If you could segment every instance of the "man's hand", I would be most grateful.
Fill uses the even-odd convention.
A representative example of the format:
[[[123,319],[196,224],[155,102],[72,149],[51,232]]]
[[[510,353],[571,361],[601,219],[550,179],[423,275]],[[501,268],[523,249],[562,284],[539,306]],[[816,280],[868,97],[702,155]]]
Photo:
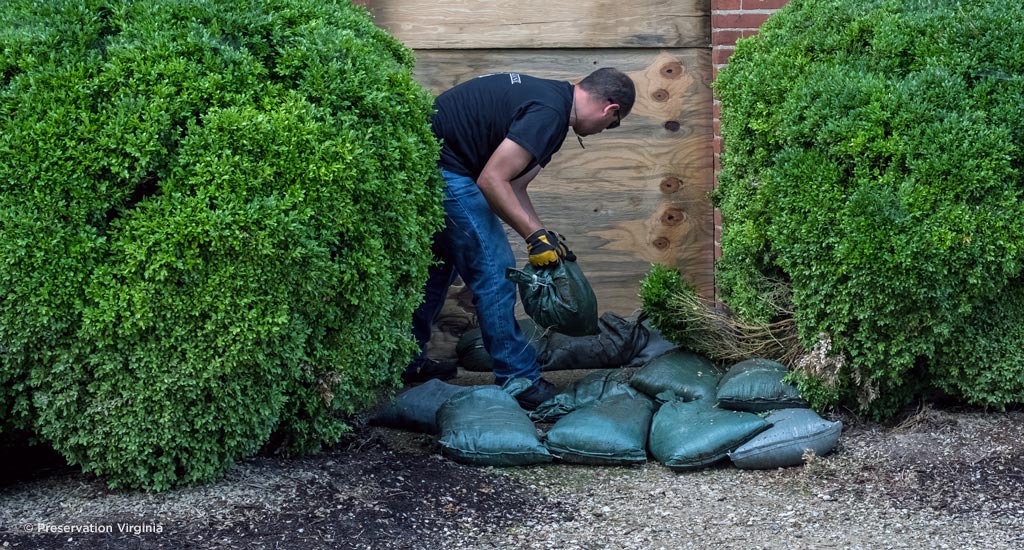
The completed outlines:
[[[556,251],[560,260],[568,260],[574,262],[578,260],[575,253],[570,250],[565,242],[565,237],[559,233],[549,231],[549,235],[555,238],[556,242]]]
[[[559,242],[555,234],[544,229],[539,229],[526,238],[530,263],[535,267],[556,267],[565,253],[568,249]]]

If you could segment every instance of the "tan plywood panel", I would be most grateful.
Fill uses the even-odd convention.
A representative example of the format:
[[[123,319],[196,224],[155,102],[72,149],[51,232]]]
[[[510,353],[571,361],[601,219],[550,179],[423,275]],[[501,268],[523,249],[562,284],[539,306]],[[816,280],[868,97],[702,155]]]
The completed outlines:
[[[640,307],[639,282],[654,261],[679,268],[686,279],[708,297],[713,296],[713,211],[709,198],[713,185],[710,68],[710,51],[703,49],[670,50],[456,51],[417,51],[417,80],[436,93],[477,75],[493,72],[515,71],[542,77],[576,81],[595,68],[612,66],[629,73],[638,87],[638,102],[620,128],[585,138],[582,150],[571,130],[560,151],[530,186],[530,194],[541,218],[548,227],[565,235],[596,292],[601,312],[611,311],[628,316]],[[442,324],[453,328],[473,325],[467,299],[463,296],[460,304],[449,303]],[[519,236],[510,231],[510,239],[521,262],[525,261],[525,249]]]
[[[636,0],[626,3],[614,0],[563,1],[541,0],[372,0],[369,5],[378,25],[388,30],[411,49],[563,48],[708,47],[710,38],[710,0]]]

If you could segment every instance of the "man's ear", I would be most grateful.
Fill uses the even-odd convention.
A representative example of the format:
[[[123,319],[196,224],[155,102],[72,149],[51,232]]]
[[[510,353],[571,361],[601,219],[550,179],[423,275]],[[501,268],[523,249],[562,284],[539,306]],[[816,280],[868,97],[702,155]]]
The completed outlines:
[[[603,109],[603,114],[607,115],[608,114],[614,114],[614,110],[619,110],[621,114],[621,108],[620,104],[616,103],[612,103],[607,106]]]

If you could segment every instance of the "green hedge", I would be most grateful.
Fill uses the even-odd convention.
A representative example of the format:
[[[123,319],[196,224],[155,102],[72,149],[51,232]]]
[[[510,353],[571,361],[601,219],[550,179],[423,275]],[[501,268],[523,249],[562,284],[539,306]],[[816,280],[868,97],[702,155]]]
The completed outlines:
[[[1015,326],[1022,318],[1022,270],[1024,223],[1021,167],[1024,160],[1024,0],[948,2],[923,0],[794,0],[768,20],[756,37],[742,40],[714,86],[722,102],[723,166],[717,198],[723,217],[722,260],[717,269],[723,300],[743,315],[764,320],[771,313],[760,298],[773,278],[791,284],[796,318],[804,345],[826,351],[832,368],[806,364],[797,374],[804,392],[818,397],[818,406],[846,402],[879,417],[889,415],[927,386],[937,385],[974,403],[999,406],[1024,400],[1024,380],[1017,374],[1022,340],[977,328],[995,317]],[[957,364],[970,357],[971,366]]]
[[[430,257],[429,238],[442,222],[436,142],[429,127],[432,99],[411,77],[412,54],[374,24],[361,6],[322,0],[157,0],[128,2],[15,0],[0,12],[0,351],[0,409],[7,429],[30,429],[86,471],[108,476],[110,485],[156,489],[214,479],[240,457],[252,455],[277,432],[291,453],[310,452],[337,441],[346,428],[343,418],[369,405],[381,389],[392,386],[415,347],[410,334],[411,313],[419,301]]]

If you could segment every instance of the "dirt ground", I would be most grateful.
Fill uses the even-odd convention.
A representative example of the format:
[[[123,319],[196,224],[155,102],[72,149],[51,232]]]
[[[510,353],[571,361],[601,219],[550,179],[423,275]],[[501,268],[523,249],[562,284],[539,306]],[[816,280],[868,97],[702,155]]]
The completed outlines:
[[[653,462],[636,467],[600,467],[559,464],[504,469],[463,466],[441,457],[435,437],[363,425],[337,447],[316,456],[290,460],[257,456],[238,465],[219,483],[156,494],[114,492],[47,453],[7,456],[0,496],[0,542],[4,548],[228,548],[265,549],[652,548],[1024,548],[1024,411],[997,413],[924,405],[883,426],[840,416],[845,426],[837,451],[800,467],[766,471],[743,471],[726,464],[691,473],[675,473]]]

